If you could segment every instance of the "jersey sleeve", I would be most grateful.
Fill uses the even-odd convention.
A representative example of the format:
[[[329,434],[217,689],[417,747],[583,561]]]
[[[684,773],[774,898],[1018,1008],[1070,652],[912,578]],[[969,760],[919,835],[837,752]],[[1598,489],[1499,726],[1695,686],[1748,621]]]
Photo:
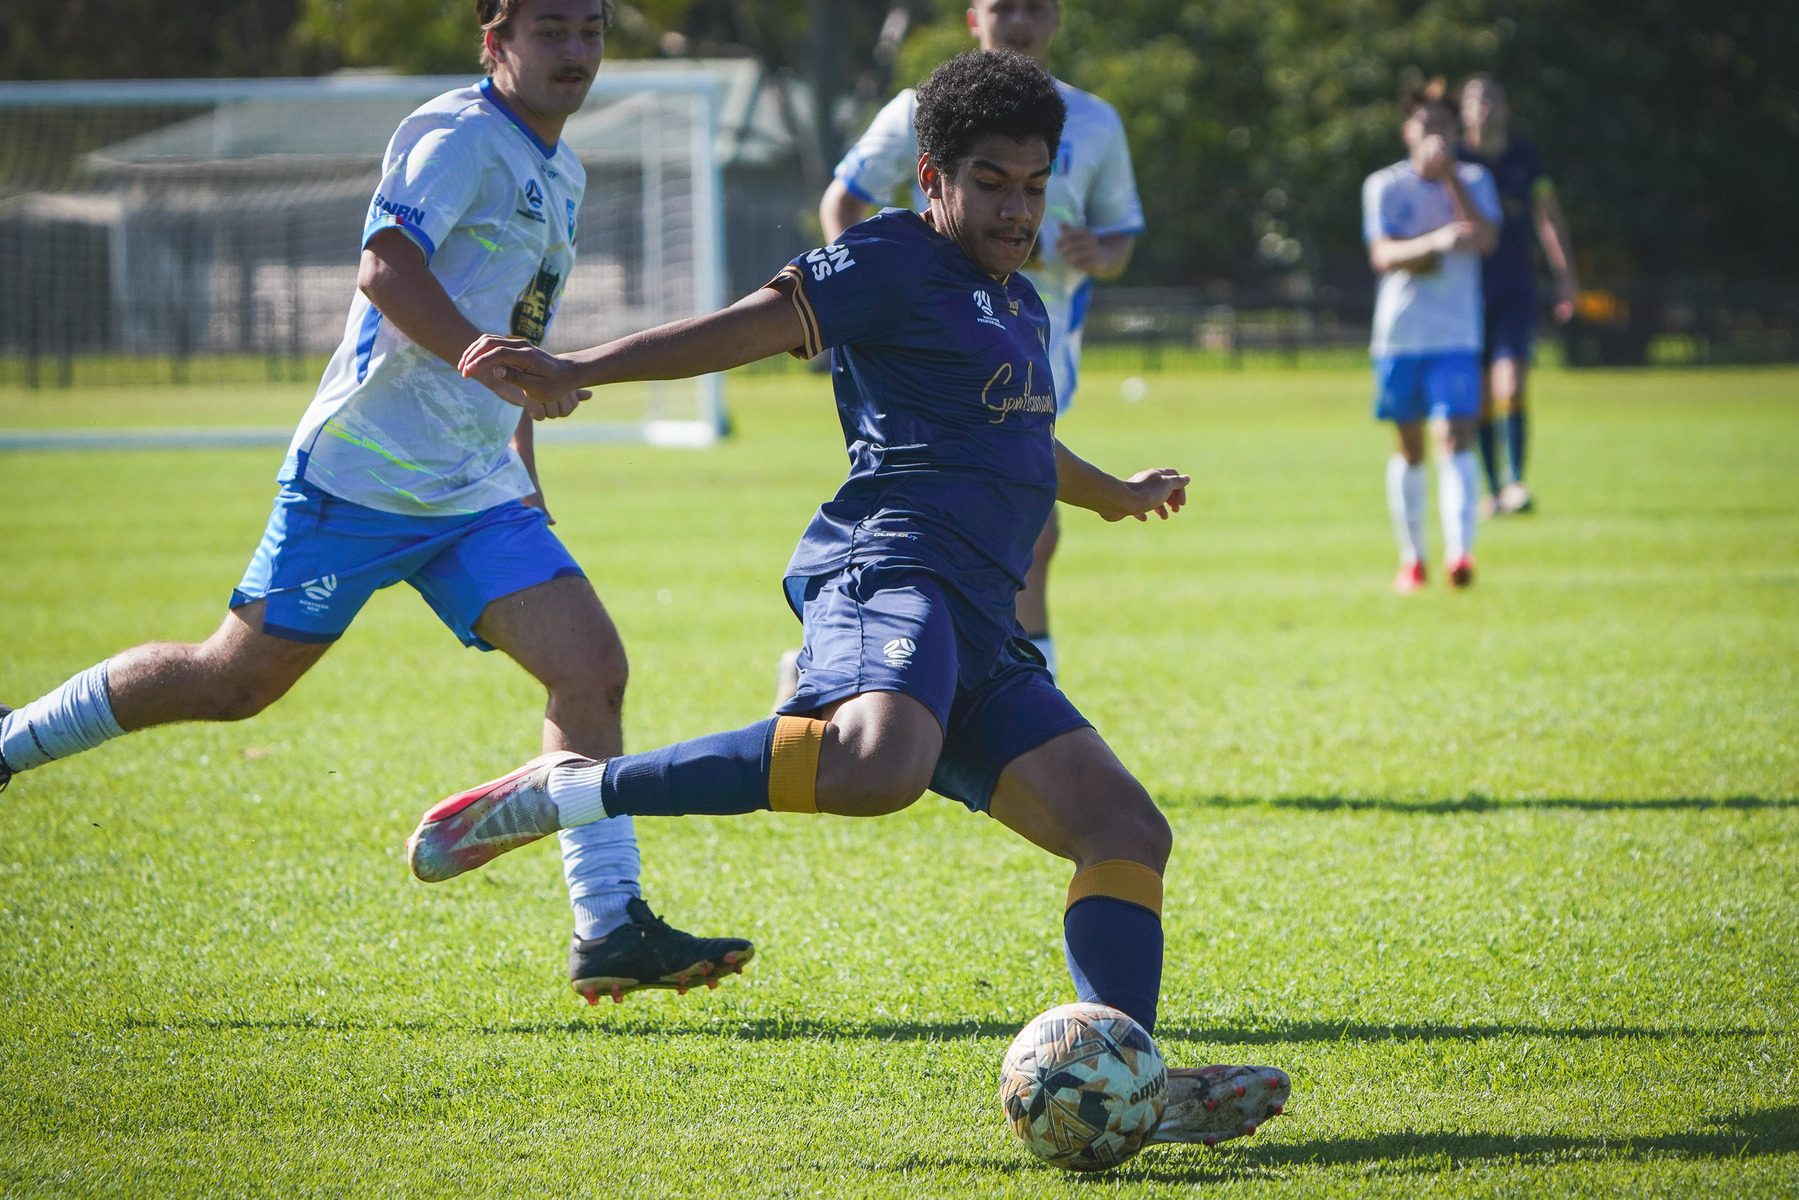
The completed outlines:
[[[1114,111],[1107,127],[1108,134],[1086,206],[1087,227],[1097,236],[1142,233],[1144,228],[1142,209],[1135,182],[1129,146],[1122,123]]]
[[[1378,172],[1366,178],[1363,188],[1363,230],[1365,242],[1371,244],[1379,238],[1394,236],[1384,219],[1383,206],[1386,188],[1383,174]]]
[[[429,262],[437,247],[474,204],[483,174],[477,141],[472,132],[440,127],[427,132],[401,153],[392,155],[370,206],[361,244],[366,246],[374,233],[395,227],[419,245]]]
[[[914,95],[910,88],[899,94],[880,110],[865,132],[847,152],[834,171],[834,175],[853,194],[868,204],[886,205],[894,190],[911,181],[916,171],[918,155],[913,121]]]
[[[880,222],[878,218],[850,228],[838,242],[815,249],[793,259],[767,286],[785,292],[792,301],[804,332],[803,342],[790,351],[795,357],[810,358],[834,346],[881,341],[900,328],[931,256],[920,248],[867,228]]]

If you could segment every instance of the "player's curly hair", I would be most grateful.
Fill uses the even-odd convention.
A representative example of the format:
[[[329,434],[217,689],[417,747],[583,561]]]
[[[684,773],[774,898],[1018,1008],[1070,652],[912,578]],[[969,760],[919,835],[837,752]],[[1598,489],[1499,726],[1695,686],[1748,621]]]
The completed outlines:
[[[965,52],[938,67],[917,89],[914,122],[918,147],[947,175],[970,154],[976,141],[996,133],[1021,142],[1041,138],[1053,159],[1057,154],[1067,109],[1049,74],[1028,58],[1006,50]]]
[[[486,47],[486,34],[491,31],[504,38],[509,27],[525,0],[475,0],[475,9],[482,36],[480,62],[483,69],[491,74],[497,63]],[[616,0],[601,0],[601,10],[605,25],[609,28],[613,23],[616,7]]]

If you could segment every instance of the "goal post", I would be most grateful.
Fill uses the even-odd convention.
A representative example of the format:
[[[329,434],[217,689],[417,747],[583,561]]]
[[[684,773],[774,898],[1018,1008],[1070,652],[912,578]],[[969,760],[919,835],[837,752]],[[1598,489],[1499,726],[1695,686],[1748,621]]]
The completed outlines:
[[[322,78],[0,83],[0,382],[47,388],[70,383],[292,379],[312,374],[340,341],[353,291],[364,212],[379,179],[382,151],[400,119],[437,94],[473,83],[473,77],[346,73]],[[717,152],[722,84],[712,72],[628,61],[604,67],[562,136],[588,173],[579,217],[577,257],[545,345],[554,351],[589,345],[724,306],[724,190]],[[727,430],[722,376],[605,388],[568,422],[571,436],[707,446]]]

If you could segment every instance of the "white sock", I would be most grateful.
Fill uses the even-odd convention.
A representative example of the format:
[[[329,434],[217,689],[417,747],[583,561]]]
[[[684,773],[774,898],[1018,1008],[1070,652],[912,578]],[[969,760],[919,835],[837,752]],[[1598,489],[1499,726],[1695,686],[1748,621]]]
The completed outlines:
[[[582,826],[607,819],[602,797],[602,784],[606,762],[602,760],[589,760],[583,763],[574,763],[555,767],[550,772],[547,790],[549,798],[557,807],[559,823],[565,829]]]
[[[1047,667],[1053,680],[1057,674],[1057,661],[1054,640],[1051,635],[1046,634],[1040,637],[1033,637],[1029,639],[1046,660]]]
[[[577,935],[585,940],[600,937],[627,922],[626,904],[640,895],[640,856],[631,816],[598,819],[560,832],[564,872]]]
[[[0,755],[12,772],[20,772],[90,749],[125,733],[113,716],[107,684],[107,663],[103,662],[63,683],[59,688],[7,715],[0,723]]]
[[[1395,534],[1399,544],[1401,564],[1406,566],[1425,560],[1424,517],[1427,481],[1424,466],[1408,464],[1403,455],[1395,454],[1389,460],[1386,480],[1389,509]]]
[[[1479,488],[1475,455],[1470,451],[1462,451],[1438,462],[1438,486],[1439,512],[1445,543],[1445,562],[1453,562],[1471,552],[1477,513],[1476,508]]]

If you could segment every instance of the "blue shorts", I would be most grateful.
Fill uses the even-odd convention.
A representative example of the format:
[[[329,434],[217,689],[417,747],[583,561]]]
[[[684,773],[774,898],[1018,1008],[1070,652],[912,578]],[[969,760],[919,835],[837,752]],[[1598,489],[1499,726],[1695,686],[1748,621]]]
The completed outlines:
[[[1091,725],[1055,685],[1037,650],[1018,632],[1009,612],[1003,624],[971,611],[937,575],[917,569],[864,564],[831,575],[788,580],[790,598],[803,619],[804,637],[799,659],[800,687],[778,710],[782,715],[808,715],[836,701],[874,690],[906,694],[927,706],[944,729],[944,743],[930,788],[979,812],[986,810],[1001,773],[1012,760],[1060,735]]]
[[[230,601],[231,609],[264,599],[263,632],[307,644],[336,641],[375,591],[405,580],[414,587],[464,645],[491,650],[472,630],[487,605],[497,598],[581,570],[549,528],[545,511],[513,502],[467,516],[419,517],[387,513],[344,500],[303,481],[283,482],[262,539]]]
[[[1527,364],[1530,360],[1538,318],[1535,295],[1530,294],[1514,296],[1489,297],[1485,309],[1485,338],[1482,359],[1483,365],[1489,365],[1496,360],[1507,358]]]
[[[1473,418],[1478,417],[1481,388],[1481,369],[1477,354],[1471,352],[1377,357],[1374,361],[1376,419],[1404,424],[1420,422],[1426,419]]]

